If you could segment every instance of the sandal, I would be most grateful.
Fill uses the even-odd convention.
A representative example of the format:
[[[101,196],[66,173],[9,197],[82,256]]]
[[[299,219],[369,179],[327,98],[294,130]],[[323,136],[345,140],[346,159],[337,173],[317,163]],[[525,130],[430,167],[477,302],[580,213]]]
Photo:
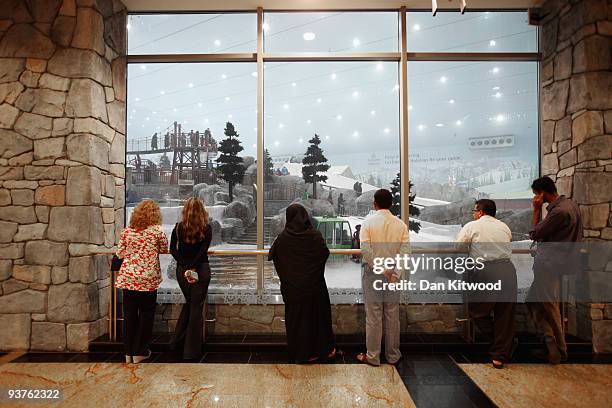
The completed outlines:
[[[379,364],[375,364],[369,361],[367,357],[366,353],[360,353],[356,356],[356,360],[360,363],[365,364],[367,364],[374,367],[379,367]]]
[[[492,359],[491,361],[494,368],[499,369],[503,369],[504,367],[504,362],[500,360]]]

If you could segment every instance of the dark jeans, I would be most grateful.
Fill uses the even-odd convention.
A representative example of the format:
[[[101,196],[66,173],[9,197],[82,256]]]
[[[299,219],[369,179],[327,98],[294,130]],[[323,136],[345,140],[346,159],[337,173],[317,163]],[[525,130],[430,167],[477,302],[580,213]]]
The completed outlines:
[[[175,347],[183,349],[183,358],[188,359],[196,359],[200,357],[202,353],[204,321],[203,310],[211,277],[210,265],[207,263],[200,266],[198,273],[199,280],[192,284],[188,283],[184,275],[185,270],[190,269],[183,266],[177,266],[177,280],[185,299],[185,303],[182,308],[176,327],[174,343]]]
[[[133,356],[146,356],[151,343],[155,312],[157,291],[136,291],[123,289],[124,333],[124,345],[126,355]]]

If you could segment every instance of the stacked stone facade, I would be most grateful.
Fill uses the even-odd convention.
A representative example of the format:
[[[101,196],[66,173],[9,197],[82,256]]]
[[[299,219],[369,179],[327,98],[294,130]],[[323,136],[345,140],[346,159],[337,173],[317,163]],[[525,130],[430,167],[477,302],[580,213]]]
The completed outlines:
[[[119,0],[3,0],[0,9],[0,328],[0,349],[69,350],[86,350],[90,340],[106,331],[109,299],[108,256],[93,253],[114,246],[124,221],[126,61],[126,9]]]
[[[542,7],[541,40],[542,63],[541,82],[541,173],[555,179],[560,193],[572,198],[580,207],[583,217],[585,239],[593,241],[612,241],[612,55],[612,2],[608,0],[547,0]],[[577,322],[576,334],[592,339],[594,350],[598,352],[612,352],[612,305],[596,304],[577,304],[572,311]],[[592,263],[584,277],[594,289],[601,282],[609,282],[612,277],[612,264],[598,266]]]

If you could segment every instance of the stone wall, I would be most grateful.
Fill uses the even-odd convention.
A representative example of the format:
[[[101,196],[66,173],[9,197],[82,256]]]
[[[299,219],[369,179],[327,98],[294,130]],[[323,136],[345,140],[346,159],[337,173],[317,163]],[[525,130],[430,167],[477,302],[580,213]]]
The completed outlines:
[[[207,319],[216,321],[206,323],[207,334],[240,334],[244,333],[257,334],[285,334],[284,317],[284,305],[245,305],[209,304],[206,309]],[[450,304],[444,305],[432,304],[422,305],[401,305],[400,313],[401,327],[402,332],[423,333],[450,333],[462,331],[462,326],[456,322],[456,318],[463,316],[463,306]],[[335,334],[356,334],[365,333],[365,313],[363,304],[333,304],[332,309],[332,325]],[[154,331],[159,333],[174,332],[182,304],[165,304],[157,306],[156,313]]]
[[[584,235],[587,240],[612,240],[612,126],[612,2],[608,0],[547,0],[542,7],[541,36],[542,67],[541,78],[541,173],[555,179],[560,193],[572,198],[580,207],[585,227]],[[578,317],[578,335],[592,339],[594,350],[598,352],[612,352],[612,309],[610,305],[598,304],[578,304],[570,311]],[[592,286],[602,280],[609,282],[612,277],[612,265],[590,265],[591,270],[585,276]]]
[[[109,283],[107,256],[92,255],[96,250],[114,247],[124,216],[125,111],[126,91],[126,11],[120,0],[2,0],[0,11],[0,328],[0,350],[24,349],[57,351],[66,350],[86,350],[90,340],[105,332],[107,325]]]

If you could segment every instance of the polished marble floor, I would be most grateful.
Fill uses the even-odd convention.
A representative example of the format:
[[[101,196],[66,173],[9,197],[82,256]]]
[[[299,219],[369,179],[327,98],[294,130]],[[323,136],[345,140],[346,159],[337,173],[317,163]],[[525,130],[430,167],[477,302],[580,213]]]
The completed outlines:
[[[206,407],[211,406],[240,407],[415,407],[394,366],[385,365],[377,368],[339,364],[317,365],[259,364],[173,364],[151,363],[147,364],[103,363],[10,363],[0,366],[0,388],[61,389],[63,396],[62,407],[83,407],[84,401],[95,401],[97,406],[114,407],[149,406]],[[12,406],[31,406],[31,402],[23,402]]]
[[[0,357],[0,389],[10,386],[51,386],[59,384],[66,389],[67,405],[81,406],[84,399],[112,398],[103,406],[226,406],[271,407],[364,406],[437,408],[512,407],[599,407],[603,398],[612,399],[611,383],[612,361],[611,356],[595,356],[589,353],[571,353],[569,364],[554,366],[540,364],[526,352],[517,353],[515,363],[500,371],[489,367],[486,353],[479,351],[436,353],[405,350],[403,359],[395,367],[387,365],[377,368],[356,364],[354,353],[347,353],[329,364],[299,366],[284,364],[287,358],[282,348],[272,351],[264,349],[255,351],[245,348],[240,351],[208,351],[198,363],[186,364],[173,352],[155,352],[149,362],[138,365],[126,365],[120,352],[10,354]],[[567,399],[569,394],[576,396],[577,400]],[[151,401],[138,405],[133,401]]]
[[[495,404],[501,408],[529,408],[533,407],[550,408],[575,407],[604,408],[612,407],[612,365],[602,364],[562,364],[558,366],[553,366],[545,364],[515,364],[509,365],[503,370],[497,370],[488,364],[459,364],[460,368],[484,391]]]

